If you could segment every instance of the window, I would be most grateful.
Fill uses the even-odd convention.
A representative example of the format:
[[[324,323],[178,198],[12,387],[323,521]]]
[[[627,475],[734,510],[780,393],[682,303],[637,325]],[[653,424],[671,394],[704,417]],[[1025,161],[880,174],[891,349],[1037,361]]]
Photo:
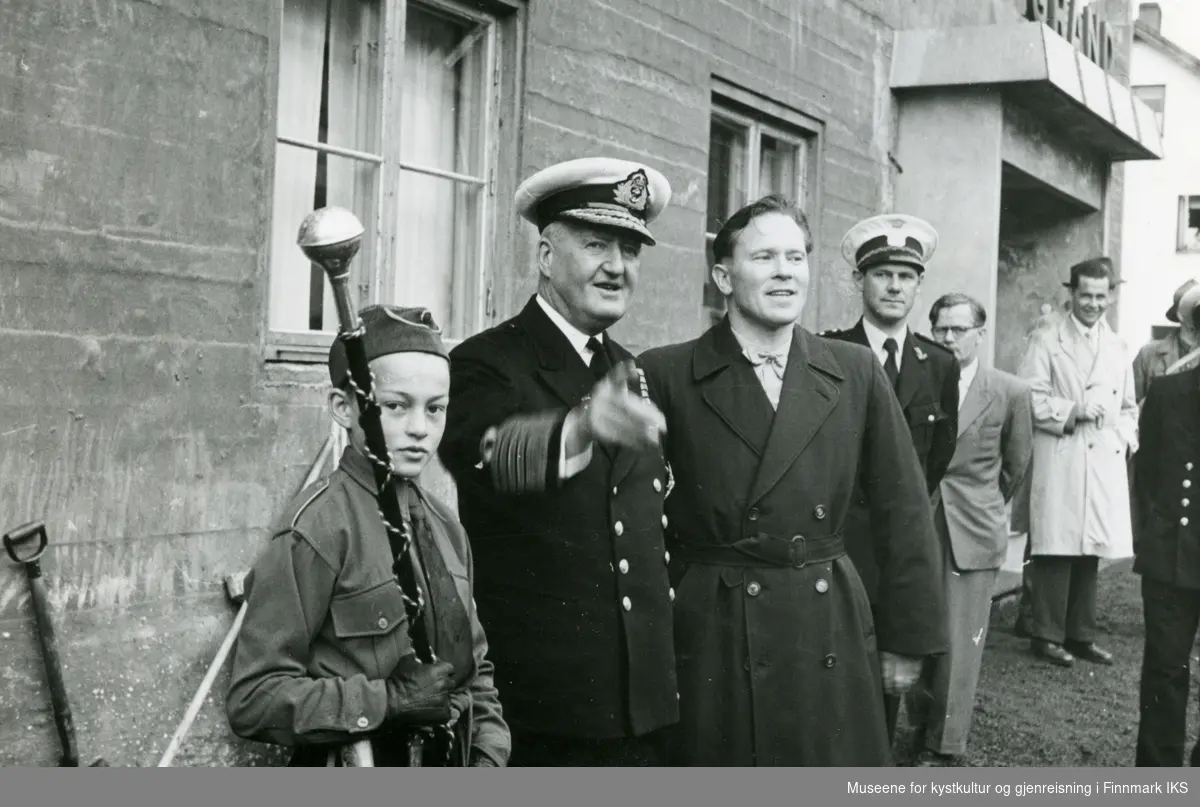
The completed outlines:
[[[492,170],[498,145],[498,20],[474,3],[391,0],[285,0],[280,43],[277,142],[270,245],[269,356],[277,359],[322,361],[338,324],[327,282],[294,243],[301,220],[313,209],[332,204],[351,209],[368,231],[352,267],[351,286],[355,307],[377,302],[427,306],[450,339],[462,339],[482,326],[485,282],[491,239]]]
[[[710,128],[705,277],[702,305],[712,322],[719,321],[724,314],[725,300],[711,279],[711,268],[715,261],[712,247],[717,233],[727,218],[745,204],[769,194],[779,193],[794,201],[807,212],[812,205],[811,188],[816,184],[810,180],[815,162],[815,144],[819,124],[796,112],[732,87],[722,87],[722,91],[714,96]]]
[[[1156,122],[1161,136],[1164,129],[1165,95],[1165,85],[1144,85],[1132,87],[1134,95],[1145,103],[1154,113]]]
[[[1181,252],[1200,253],[1200,196],[1180,196],[1178,202],[1178,222],[1177,251]]]

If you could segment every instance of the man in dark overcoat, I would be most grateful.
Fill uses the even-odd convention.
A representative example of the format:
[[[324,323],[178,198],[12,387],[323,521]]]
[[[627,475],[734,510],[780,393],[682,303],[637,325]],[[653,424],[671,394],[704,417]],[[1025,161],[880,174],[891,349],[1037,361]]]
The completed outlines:
[[[517,316],[463,342],[451,352],[451,401],[441,457],[457,483],[460,516],[474,548],[478,610],[489,627],[490,650],[513,737],[513,766],[651,765],[661,763],[662,729],[678,721],[678,700],[672,638],[672,602],[663,537],[663,502],[669,479],[659,443],[662,415],[646,400],[628,364],[634,358],[605,332],[624,315],[638,276],[642,247],[655,242],[646,226],[667,206],[671,188],[661,173],[643,164],[593,157],[550,166],[524,182],[515,195],[518,212],[539,227],[537,293]]]
[[[733,214],[716,237],[713,278],[728,302],[728,316],[697,340],[649,351],[641,357],[652,397],[668,420],[664,447],[676,483],[666,503],[672,576],[676,581],[676,648],[682,716],[672,744],[674,765],[879,766],[891,763],[880,685],[899,694],[918,677],[921,657],[944,651],[946,640],[937,551],[928,496],[902,412],[879,365],[865,348],[820,338],[795,325],[803,309],[809,285],[810,231],[802,213],[780,197],[766,197]],[[844,523],[859,485],[869,494],[871,531],[879,568],[879,619],[872,618],[865,589],[844,544]]]
[[[937,234],[930,224],[918,218],[900,213],[871,217],[850,228],[842,242],[842,256],[854,269],[854,281],[862,293],[863,315],[850,329],[823,332],[823,336],[868,347],[882,366],[899,401],[921,467],[928,496],[934,496],[956,450],[960,371],[953,353],[931,339],[911,330],[907,324],[925,274],[925,265],[937,247]],[[852,506],[846,529],[848,550],[863,577],[872,606],[879,609],[876,562],[866,491],[860,491]],[[899,700],[885,695],[889,734],[894,734],[900,705]]]
[[[1139,449],[1134,455],[1133,507],[1134,571],[1142,576],[1145,635],[1140,690],[1140,716],[1135,765],[1153,767],[1182,767],[1184,760],[1188,704],[1190,658],[1200,622],[1200,501],[1195,492],[1200,484],[1200,367],[1151,380],[1139,420]],[[1180,317],[1199,325],[1200,286],[1186,292],[1179,306]],[[1190,757],[1190,767],[1200,767],[1200,742],[1194,744]]]

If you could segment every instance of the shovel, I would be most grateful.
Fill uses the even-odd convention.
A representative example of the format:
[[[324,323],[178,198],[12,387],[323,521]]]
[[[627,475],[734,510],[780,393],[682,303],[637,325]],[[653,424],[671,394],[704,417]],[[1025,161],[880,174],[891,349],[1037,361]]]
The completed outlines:
[[[43,521],[34,521],[21,526],[3,536],[5,549],[13,561],[23,565],[28,580],[41,648],[46,670],[57,728],[62,748],[61,767],[79,767],[79,759],[75,728],[62,674],[62,666],[39,560],[47,549],[48,539]],[[20,554],[17,549],[37,538],[37,548],[26,554]],[[98,758],[90,767],[108,767],[107,762]]]

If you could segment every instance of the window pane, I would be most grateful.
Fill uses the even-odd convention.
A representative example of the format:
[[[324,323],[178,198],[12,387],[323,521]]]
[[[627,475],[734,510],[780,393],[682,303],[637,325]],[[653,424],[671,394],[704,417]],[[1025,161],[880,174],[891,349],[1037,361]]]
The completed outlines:
[[[745,126],[719,116],[713,116],[711,121],[708,184],[707,232],[716,234],[727,217],[747,203],[747,154],[748,132]]]
[[[380,26],[380,0],[285,0],[280,47],[278,133],[284,136],[372,153],[378,151],[382,64],[377,43]],[[355,264],[355,301],[361,304],[369,300],[360,281],[370,277],[374,259],[376,165],[281,143],[276,148],[274,200],[272,220],[270,327],[277,329],[335,331],[338,324],[321,271],[310,265],[294,243],[299,224],[312,209],[329,205],[343,206],[354,212],[368,229]]]
[[[404,163],[478,177],[484,174],[490,124],[488,107],[489,77],[488,28],[470,20],[414,3],[407,8],[401,132],[401,150]],[[403,170],[397,204],[396,240],[399,259],[394,279],[394,303],[429,307],[446,334],[453,338],[466,337],[475,326],[481,295],[484,186]]]
[[[363,212],[373,208],[378,166],[334,155],[320,155],[311,150],[280,143],[276,147],[276,175],[272,221],[270,323],[271,328],[286,330],[336,331],[339,326],[325,274],[303,255],[295,241],[301,222],[315,208],[332,205],[348,208],[359,217],[366,229],[361,248],[352,265],[351,289],[353,302],[357,308],[370,302],[369,289],[366,285],[375,262],[375,217]],[[318,157],[328,170],[317,172]]]
[[[1184,234],[1184,243],[1186,251],[1200,251],[1200,196],[1191,196],[1187,198],[1186,225],[1186,230]]]
[[[781,194],[794,203],[802,203],[800,197],[800,178],[798,172],[801,162],[799,145],[764,133],[761,138],[759,176],[759,195]]]

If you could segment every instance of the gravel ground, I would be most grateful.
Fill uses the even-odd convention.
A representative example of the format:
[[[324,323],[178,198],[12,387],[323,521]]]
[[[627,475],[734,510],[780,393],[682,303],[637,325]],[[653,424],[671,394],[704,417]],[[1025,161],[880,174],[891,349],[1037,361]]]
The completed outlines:
[[[1138,720],[1138,693],[1143,636],[1140,578],[1131,572],[1132,561],[1123,561],[1101,571],[1098,598],[1099,645],[1115,653],[1115,666],[1104,667],[1080,661],[1067,670],[1032,657],[1028,641],[1012,635],[1018,599],[1012,596],[993,606],[968,749],[960,764],[973,767],[1015,766],[1098,767],[1133,766]],[[1197,693],[1200,688],[1200,648],[1193,653],[1187,753],[1198,734]],[[902,721],[897,738],[897,764],[912,764],[912,733]]]

